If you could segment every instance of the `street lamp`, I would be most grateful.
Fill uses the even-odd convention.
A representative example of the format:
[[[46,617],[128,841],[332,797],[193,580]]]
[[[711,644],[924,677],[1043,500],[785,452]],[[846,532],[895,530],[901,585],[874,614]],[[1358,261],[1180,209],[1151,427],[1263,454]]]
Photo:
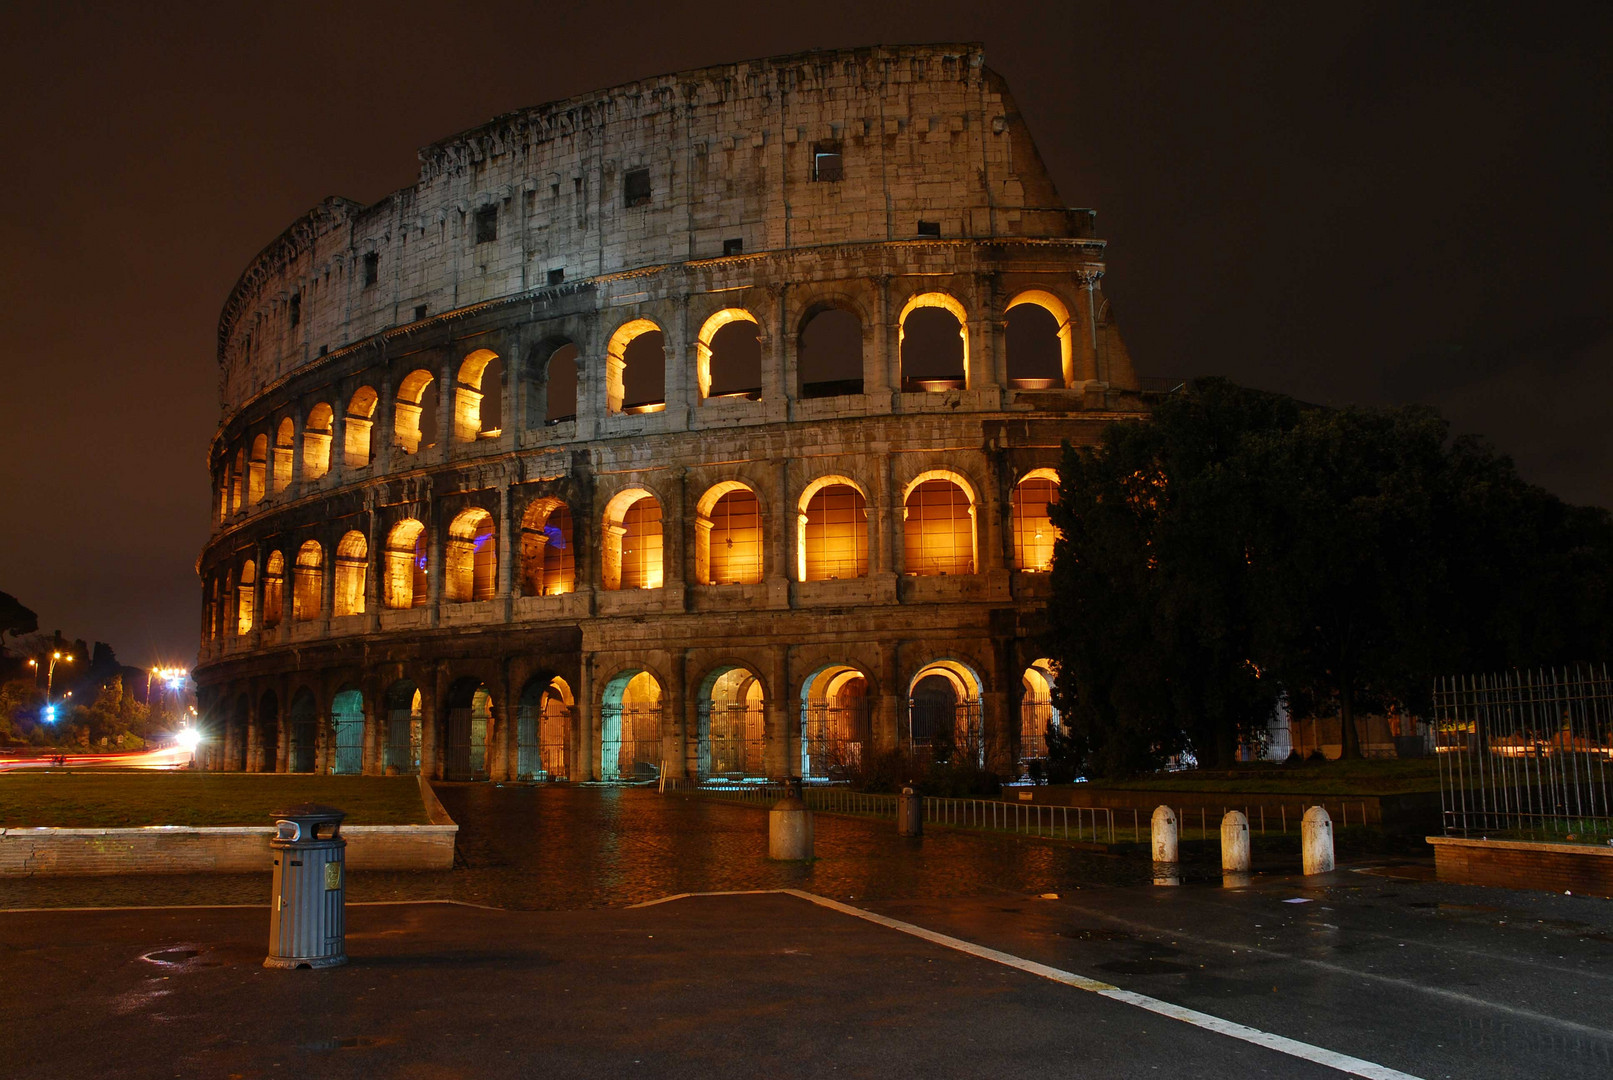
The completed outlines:
[[[54,722],[54,709],[51,702],[54,669],[57,664],[63,662],[70,663],[74,661],[74,657],[70,654],[65,654],[59,651],[52,651],[47,667],[47,683],[45,713],[47,720]],[[35,669],[37,680],[37,671],[39,667],[39,661],[35,659],[29,659],[29,665]]]

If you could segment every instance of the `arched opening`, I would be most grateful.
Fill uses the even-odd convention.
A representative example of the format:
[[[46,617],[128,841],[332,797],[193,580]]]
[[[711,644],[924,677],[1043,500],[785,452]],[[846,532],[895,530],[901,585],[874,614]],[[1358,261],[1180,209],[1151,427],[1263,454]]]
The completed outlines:
[[[345,533],[337,546],[334,583],[333,612],[335,616],[362,615],[366,609],[365,599],[367,579],[367,539],[363,533],[353,530]]]
[[[284,417],[278,425],[273,455],[271,490],[274,495],[283,492],[289,485],[292,479],[295,442],[295,428],[291,417]]]
[[[522,691],[517,716],[517,779],[540,781],[563,781],[568,775],[570,733],[574,717],[574,700],[568,684],[562,678],[542,676],[529,680]]]
[[[1024,671],[1022,677],[1020,715],[1020,742],[1019,757],[1022,762],[1045,758],[1047,754],[1047,735],[1049,728],[1057,729],[1060,721],[1059,714],[1052,701],[1052,690],[1056,679],[1050,659],[1038,659]]]
[[[802,688],[802,743],[801,776],[811,778],[841,779],[858,768],[871,735],[867,680],[862,671],[847,665],[830,665],[820,669],[807,678]]]
[[[608,590],[649,589],[663,587],[663,542],[660,502],[641,487],[618,492],[607,504],[604,517],[604,547],[602,565],[603,587]]]
[[[351,397],[344,420],[345,435],[344,444],[344,462],[346,467],[355,469],[368,467],[373,462],[373,442],[372,438],[373,420],[378,401],[378,395],[374,389],[368,386],[361,386]]]
[[[254,624],[256,577],[256,567],[253,559],[246,559],[242,565],[236,587],[236,619],[238,636],[246,636],[252,631]]]
[[[278,698],[273,691],[265,691],[259,701],[256,729],[257,737],[253,765],[256,771],[275,772],[279,770],[280,725],[279,720]]]
[[[665,407],[665,362],[664,337],[659,327],[649,319],[636,319],[625,324],[612,335],[607,348],[607,406],[610,413],[638,414],[663,411]]]
[[[244,502],[247,468],[246,447],[239,447],[235,456],[235,461],[231,476],[231,485],[230,508],[231,513],[239,513],[244,507]]]
[[[215,489],[217,496],[217,511],[218,519],[221,523],[228,517],[229,511],[230,479],[230,471],[227,462],[215,475],[216,484]]]
[[[1051,569],[1054,544],[1059,535],[1050,518],[1049,507],[1058,498],[1058,476],[1052,469],[1038,469],[1029,473],[1014,486],[1011,499],[1011,520],[1013,533],[1015,569],[1043,573]]]
[[[697,505],[696,532],[696,561],[697,579],[704,584],[745,584],[761,582],[763,566],[761,517],[758,499],[752,489],[737,481],[729,481],[714,486],[703,495]]]
[[[976,573],[974,505],[971,491],[953,474],[931,471],[911,483],[904,499],[904,572],[909,575],[928,576],[971,574]]]
[[[308,540],[300,548],[296,559],[293,589],[293,620],[298,621],[308,621],[317,619],[322,615],[324,554],[322,546],[315,540]]]
[[[265,494],[265,483],[268,446],[268,440],[266,434],[259,434],[253,439],[249,463],[248,486],[248,497],[251,504],[255,505],[261,502]]]
[[[798,518],[798,575],[802,582],[865,577],[868,572],[868,523],[865,493],[855,483],[844,477],[832,476],[816,479],[803,491]]]
[[[860,394],[864,391],[861,320],[854,312],[842,308],[820,307],[811,310],[803,321],[798,343],[797,363],[800,385],[800,397],[807,398]]]
[[[284,555],[279,551],[273,551],[266,557],[263,581],[263,591],[261,625],[266,629],[277,627],[283,619],[284,593]]]
[[[357,775],[363,772],[364,706],[362,692],[347,686],[333,697],[331,708],[331,723],[334,752],[331,758],[330,772],[342,775]]]
[[[931,392],[965,388],[967,384],[969,360],[965,310],[956,299],[944,293],[934,292],[913,296],[901,312],[899,337],[902,387],[904,392]]]
[[[504,362],[495,352],[483,349],[471,353],[461,364],[455,384],[454,431],[456,440],[465,443],[497,438],[502,433],[503,419],[502,397]]]
[[[382,767],[386,775],[412,775],[420,773],[423,705],[421,692],[411,680],[403,679],[393,683],[387,690],[384,698],[386,718],[382,744]]]
[[[474,678],[461,678],[450,687],[445,728],[443,779],[448,780],[485,779],[487,774],[487,749],[490,744],[494,722],[493,701],[485,685]]]
[[[327,474],[330,466],[331,445],[333,434],[332,428],[334,415],[332,407],[326,403],[320,403],[311,408],[304,427],[302,444],[303,462],[303,475],[305,480],[315,480]],[[364,454],[367,464],[368,452],[367,445]]]
[[[396,523],[389,532],[386,543],[383,585],[383,603],[387,608],[396,610],[425,606],[429,600],[428,573],[428,552],[424,525],[418,520],[410,518]]]
[[[575,420],[578,409],[578,365],[579,351],[576,345],[568,342],[557,349],[551,354],[547,362],[545,383],[546,387],[546,424],[552,424]]]
[[[953,660],[938,660],[924,667],[913,677],[909,692],[909,729],[910,749],[915,758],[930,758],[944,764],[973,764],[976,768],[984,766],[985,754],[982,721],[980,680],[969,667]]]
[[[701,400],[750,398],[759,400],[761,389],[761,353],[758,324],[752,314],[740,308],[727,308],[714,313],[701,327],[697,341],[697,373]]]
[[[1009,385],[1017,389],[1041,389],[1073,386],[1073,369],[1072,326],[1068,309],[1059,298],[1044,290],[1027,290],[1016,295],[1007,305],[1005,339]]]
[[[227,726],[224,739],[227,756],[225,764],[230,771],[247,771],[250,767],[249,753],[250,729],[250,700],[244,693],[237,696],[232,709],[226,720]]]
[[[744,667],[724,667],[710,673],[703,682],[697,699],[698,753],[698,774],[702,777],[724,777],[733,779],[765,776],[764,751],[765,705],[762,686],[755,673]]]
[[[635,670],[620,673],[605,686],[601,708],[601,741],[600,776],[604,781],[645,781],[657,779],[661,772],[661,749],[662,691],[659,682],[648,671]]]
[[[521,540],[521,595],[532,596],[550,596],[575,592],[575,558],[572,517],[568,507],[557,498],[536,499],[523,514]]]
[[[405,454],[412,455],[436,445],[439,404],[439,393],[436,381],[431,372],[424,369],[416,369],[406,376],[400,384],[394,407],[394,444]]]
[[[482,508],[470,508],[459,513],[450,524],[444,554],[443,596],[450,603],[460,603],[493,599],[497,592],[497,546],[492,515]]]
[[[288,771],[298,773],[311,773],[316,770],[318,743],[318,711],[315,699],[311,691],[304,686],[294,694],[291,702],[289,720]]]

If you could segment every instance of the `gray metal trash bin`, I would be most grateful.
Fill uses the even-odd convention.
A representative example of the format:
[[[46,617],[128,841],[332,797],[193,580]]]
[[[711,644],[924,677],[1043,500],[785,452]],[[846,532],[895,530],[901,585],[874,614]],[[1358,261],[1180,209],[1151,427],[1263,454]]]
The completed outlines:
[[[345,964],[345,840],[339,835],[345,812],[329,807],[306,803],[276,814],[276,835],[269,841],[273,857],[273,886],[269,952],[263,966],[273,968],[322,968]]]
[[[898,834],[902,836],[922,836],[923,807],[922,796],[910,786],[902,788],[898,798]]]

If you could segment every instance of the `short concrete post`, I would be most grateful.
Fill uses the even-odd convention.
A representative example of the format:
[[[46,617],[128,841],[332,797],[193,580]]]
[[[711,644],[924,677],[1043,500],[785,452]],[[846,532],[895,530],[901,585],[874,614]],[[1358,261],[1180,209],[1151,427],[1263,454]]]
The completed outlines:
[[[922,836],[923,810],[922,796],[909,786],[903,788],[898,797],[898,835],[903,836]]]
[[[1161,805],[1152,813],[1151,826],[1153,860],[1155,864],[1176,864],[1178,860],[1178,824],[1175,812],[1167,806]]]
[[[1317,805],[1306,810],[1302,820],[1302,854],[1303,874],[1309,875],[1333,872],[1335,865],[1333,832],[1330,817],[1324,807]]]
[[[1224,871],[1247,873],[1250,868],[1250,843],[1247,818],[1241,811],[1230,811],[1224,816],[1221,827],[1222,867]]]
[[[813,859],[814,835],[812,815],[800,795],[800,781],[792,779],[786,782],[784,796],[771,808],[769,816],[769,858],[788,862]]]

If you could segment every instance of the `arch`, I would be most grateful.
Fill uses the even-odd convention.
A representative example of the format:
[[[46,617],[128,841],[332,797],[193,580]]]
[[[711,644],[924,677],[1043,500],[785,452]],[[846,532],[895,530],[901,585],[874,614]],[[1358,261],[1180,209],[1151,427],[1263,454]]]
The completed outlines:
[[[293,420],[289,416],[282,419],[277,429],[273,453],[273,466],[271,472],[271,493],[278,494],[286,490],[292,479],[295,442],[295,428]]]
[[[217,512],[219,522],[226,520],[229,514],[230,507],[229,503],[231,482],[229,465],[227,459],[216,474]]]
[[[311,409],[305,422],[302,441],[303,474],[304,480],[315,480],[327,474],[330,466],[334,414],[331,404],[320,402]],[[367,462],[368,452],[366,448],[365,455]]]
[[[764,759],[765,697],[763,687],[756,673],[743,666],[727,665],[711,671],[702,682],[697,698],[698,762],[699,777],[720,776],[731,779],[766,776]]]
[[[350,399],[344,419],[345,434],[344,445],[344,464],[349,468],[366,468],[373,462],[374,452],[372,433],[375,413],[379,398],[377,393],[371,386],[358,387]]]
[[[866,673],[851,664],[835,663],[818,668],[803,682],[801,696],[802,728],[800,776],[812,778],[840,779],[860,766],[865,747],[870,746],[871,732],[869,681]]]
[[[248,470],[248,502],[254,506],[263,500],[266,490],[265,486],[268,451],[268,436],[260,432],[252,441]]]
[[[1060,298],[1048,291],[1040,289],[1026,289],[1015,295],[1005,307],[1006,324],[1005,337],[1007,372],[1010,386],[1022,389],[1039,389],[1051,386],[1073,387],[1075,383],[1072,319],[1068,308]],[[1045,314],[1045,318],[1038,317],[1030,308]]]
[[[575,591],[576,576],[573,522],[569,507],[556,497],[538,499],[529,504],[523,515],[521,537],[521,593],[527,596],[568,594]]]
[[[469,354],[461,363],[455,383],[454,426],[455,439],[463,443],[496,438],[502,433],[502,399],[504,362],[497,353],[486,349],[479,349]]]
[[[341,539],[337,547],[334,583],[333,616],[359,615],[365,613],[368,556],[366,535],[356,530],[349,530]]]
[[[393,525],[387,536],[384,555],[383,603],[386,608],[395,610],[426,606],[429,600],[428,553],[424,524],[417,519],[406,518]]]
[[[447,602],[460,603],[492,599],[497,593],[497,541],[494,535],[495,525],[491,512],[478,507],[462,510],[450,523],[444,553],[443,597]]]
[[[708,489],[697,503],[696,530],[696,579],[703,584],[753,584],[761,581],[763,576],[763,534],[759,501],[754,490],[741,481],[724,481]]]
[[[868,570],[868,521],[866,492],[859,484],[842,474],[818,477],[807,485],[799,500],[797,522],[798,579],[802,582],[867,576]]]
[[[797,363],[800,397],[806,398],[859,394],[864,392],[863,327],[861,317],[849,307],[832,304],[820,304],[809,308],[801,320],[798,338]]]
[[[250,557],[243,562],[237,582],[236,602],[237,636],[247,636],[254,628],[256,577],[256,564]]]
[[[600,778],[613,781],[652,780],[661,774],[661,732],[663,707],[661,683],[645,669],[631,669],[619,673],[607,683],[602,693],[601,708]]]
[[[1023,671],[1021,679],[1019,758],[1023,762],[1047,757],[1046,737],[1049,727],[1056,729],[1060,726],[1059,712],[1053,704],[1052,691],[1057,677],[1051,660],[1042,658],[1035,661]]]
[[[287,772],[311,773],[316,771],[318,755],[318,732],[319,726],[318,707],[313,694],[306,686],[293,693],[289,712]]]
[[[969,354],[966,311],[960,301],[945,292],[930,292],[913,295],[904,306],[898,319],[902,385],[904,391],[937,391],[966,388],[969,383]]]
[[[293,589],[293,620],[298,621],[311,621],[319,618],[323,612],[323,589],[324,549],[316,540],[308,540],[300,546],[296,560]]]
[[[977,573],[977,564],[976,501],[972,485],[959,474],[945,470],[929,470],[914,478],[904,490],[904,574],[921,576],[939,576]]]
[[[984,766],[985,751],[981,713],[982,683],[972,667],[953,659],[938,659],[927,664],[914,674],[909,684],[909,733],[910,751],[916,758],[924,754],[941,763],[971,763],[978,768]]]
[[[331,699],[331,734],[334,750],[330,759],[330,772],[339,775],[357,775],[363,772],[364,716],[363,692],[350,686],[346,686]]]
[[[655,495],[642,488],[629,488],[617,493],[606,505],[603,522],[602,583],[606,590],[648,589],[661,588],[664,582],[662,520],[661,504]]]
[[[702,324],[697,339],[697,376],[701,402],[713,398],[759,397],[761,386],[761,356],[759,336],[760,327],[754,315],[742,308],[725,308],[714,313]]]
[[[551,425],[576,419],[578,408],[578,363],[581,353],[576,345],[568,341],[555,348],[546,360],[544,381],[546,398],[544,415],[546,424]]]
[[[1011,523],[1013,534],[1014,567],[1020,571],[1045,572],[1051,569],[1054,545],[1059,534],[1050,518],[1049,505],[1057,501],[1059,480],[1057,472],[1050,468],[1039,468],[1029,472],[1016,483],[1011,496]]]
[[[493,743],[495,720],[493,699],[484,683],[472,677],[459,678],[450,686],[444,728],[444,753],[443,778],[447,780],[485,779],[488,770],[487,751]]]
[[[385,728],[381,734],[382,748],[382,770],[387,775],[412,775],[420,773],[422,736],[423,698],[419,689],[413,681],[401,678],[390,685],[384,694]]]
[[[665,409],[665,363],[664,336],[659,325],[648,319],[640,318],[627,321],[614,332],[608,342],[606,356],[606,384],[607,409],[610,414],[658,412]],[[657,354],[660,361],[658,371],[656,361]]]
[[[431,449],[436,443],[439,396],[436,379],[430,370],[416,369],[404,377],[399,386],[394,405],[394,443],[404,454],[413,455],[424,449]]]
[[[273,690],[265,690],[260,697],[257,713],[255,751],[252,755],[252,765],[256,771],[275,772],[279,770],[279,755],[280,731],[278,698]]]
[[[237,449],[234,466],[230,478],[231,493],[230,498],[230,513],[239,513],[244,507],[245,488],[247,468],[246,448],[242,446]]]
[[[282,622],[284,602],[284,554],[277,550],[269,553],[266,558],[264,567],[262,609],[260,621],[262,628],[267,629],[276,627]]]
[[[522,691],[517,711],[517,778],[541,781],[565,780],[569,772],[570,733],[574,720],[574,699],[568,683],[558,676],[539,676],[528,680]]]

